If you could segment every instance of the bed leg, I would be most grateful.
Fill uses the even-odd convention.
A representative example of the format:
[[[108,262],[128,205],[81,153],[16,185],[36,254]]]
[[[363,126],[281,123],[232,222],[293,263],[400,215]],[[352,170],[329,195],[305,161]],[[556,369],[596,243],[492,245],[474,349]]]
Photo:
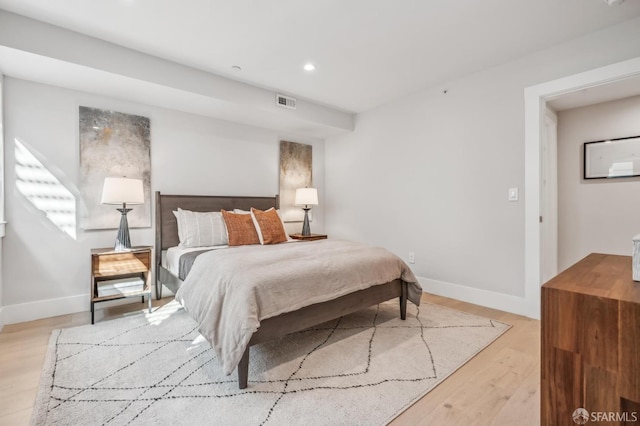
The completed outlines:
[[[159,279],[160,278],[156,278],[156,286],[155,284],[156,292],[156,300],[160,300],[162,297],[162,284]],[[158,269],[159,271],[159,268]]]
[[[248,372],[249,358],[250,346],[247,346],[243,355],[239,363],[237,368],[238,376],[238,383],[239,389],[243,389],[247,388],[248,378]]]
[[[401,287],[400,306],[400,315],[402,320],[406,320],[407,297],[408,289],[408,285],[406,282],[402,282]]]

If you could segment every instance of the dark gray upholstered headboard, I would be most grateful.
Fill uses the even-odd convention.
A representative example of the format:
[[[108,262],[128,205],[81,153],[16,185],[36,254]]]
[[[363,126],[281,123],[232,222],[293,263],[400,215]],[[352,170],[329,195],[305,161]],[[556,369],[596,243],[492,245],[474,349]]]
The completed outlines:
[[[155,245],[156,265],[160,264],[162,250],[179,245],[176,218],[172,212],[178,208],[186,210],[203,212],[238,209],[248,210],[252,207],[263,210],[273,207],[279,208],[279,199],[278,195],[271,197],[232,196],[176,195],[166,195],[156,191],[155,211],[156,241]]]

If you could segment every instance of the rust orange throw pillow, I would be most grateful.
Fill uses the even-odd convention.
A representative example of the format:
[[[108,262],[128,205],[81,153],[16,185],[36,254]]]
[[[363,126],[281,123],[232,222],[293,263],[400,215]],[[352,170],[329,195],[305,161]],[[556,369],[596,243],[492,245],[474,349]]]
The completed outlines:
[[[221,212],[227,229],[229,244],[229,246],[235,246],[255,244],[259,244],[260,242],[252,218],[250,214],[238,214],[226,211],[223,209]]]
[[[276,210],[273,208],[263,211],[251,207],[251,214],[254,219],[255,228],[259,234],[260,243],[265,245],[270,244],[275,244],[285,242],[287,241],[287,236],[281,220]]]

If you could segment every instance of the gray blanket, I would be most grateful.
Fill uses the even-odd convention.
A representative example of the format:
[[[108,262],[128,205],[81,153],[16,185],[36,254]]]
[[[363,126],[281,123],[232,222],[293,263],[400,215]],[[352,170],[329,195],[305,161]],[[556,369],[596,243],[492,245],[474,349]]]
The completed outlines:
[[[422,290],[410,268],[398,257],[384,249],[353,242],[334,240],[322,240],[311,242],[286,243],[266,246],[255,245],[235,247],[203,253],[197,257],[189,274],[177,293],[176,298],[199,324],[199,331],[211,344],[226,374],[231,374],[238,364],[253,333],[259,328],[261,320],[317,303],[328,301],[353,292],[398,279],[408,283],[408,299],[418,306]]]
[[[180,256],[179,261],[179,273],[178,275],[179,279],[184,281],[188,275],[194,263],[196,258],[201,254],[210,250],[201,250],[195,251],[185,253]]]

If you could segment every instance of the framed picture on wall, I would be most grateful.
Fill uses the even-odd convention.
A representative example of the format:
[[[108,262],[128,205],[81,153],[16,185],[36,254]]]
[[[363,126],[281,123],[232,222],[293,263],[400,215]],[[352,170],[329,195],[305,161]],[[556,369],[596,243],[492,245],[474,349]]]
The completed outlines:
[[[105,177],[124,177],[142,179],[145,203],[132,210],[128,217],[128,221],[131,228],[151,227],[151,202],[150,179],[151,173],[150,150],[150,118],[113,111],[80,106],[79,111],[80,176],[79,185],[83,203],[80,209],[80,228],[84,230],[109,229],[117,228],[120,214],[113,206],[100,204]]]
[[[301,222],[304,218],[304,212],[300,207],[294,204],[296,189],[308,187],[312,187],[312,146],[310,145],[285,141],[280,141],[280,173],[279,177],[280,185],[279,191],[280,201],[280,213],[284,222]],[[311,213],[309,217],[311,221]]]
[[[595,179],[618,178],[640,176],[640,136],[629,137],[589,142],[584,143],[584,147],[583,156],[584,160],[583,175],[584,179]]]

